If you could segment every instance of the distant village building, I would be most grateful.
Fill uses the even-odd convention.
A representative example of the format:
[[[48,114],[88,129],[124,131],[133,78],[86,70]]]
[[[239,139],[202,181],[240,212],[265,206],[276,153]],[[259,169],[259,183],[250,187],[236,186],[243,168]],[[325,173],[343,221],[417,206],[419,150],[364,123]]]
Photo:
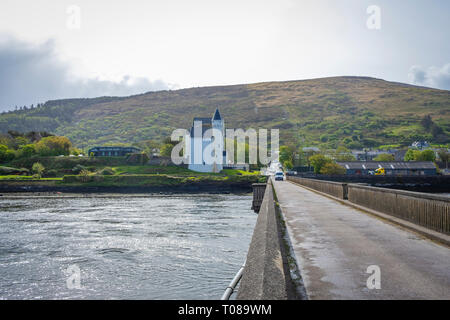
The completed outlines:
[[[403,161],[406,150],[403,150],[392,149],[388,150],[369,150],[371,151],[363,150],[352,150],[351,152],[357,161],[372,161],[377,157],[380,155],[385,154],[391,154],[394,156],[394,160],[397,161]]]
[[[152,157],[156,157],[160,156],[160,149],[158,148],[153,148],[151,151],[151,153]]]
[[[361,161],[371,161],[378,156],[382,154],[390,153],[391,152],[374,150],[369,151],[359,150],[353,150],[352,153],[356,160]]]
[[[413,148],[416,148],[421,150],[425,149],[430,148],[430,146],[428,142],[426,141],[416,141],[411,144],[412,149]]]
[[[385,169],[386,175],[436,175],[437,171],[436,167],[433,162],[429,161],[420,162],[418,161],[399,161],[389,162],[367,161],[362,162],[360,161],[351,161],[347,162],[336,162],[338,164],[346,169],[346,175],[369,175],[371,171],[375,171],[376,169],[383,168]]]
[[[90,149],[89,148],[88,155],[92,155],[96,157],[109,156],[125,156],[128,154],[141,152],[141,150],[137,148],[133,147],[129,147],[109,146],[104,146],[100,147],[94,147]]]

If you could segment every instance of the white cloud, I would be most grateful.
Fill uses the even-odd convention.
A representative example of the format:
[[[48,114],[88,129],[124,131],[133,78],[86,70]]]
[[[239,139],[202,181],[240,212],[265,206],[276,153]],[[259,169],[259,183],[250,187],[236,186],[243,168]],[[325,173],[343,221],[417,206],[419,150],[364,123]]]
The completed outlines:
[[[0,110],[12,109],[16,106],[28,105],[53,99],[68,98],[84,98],[102,96],[124,96],[158,90],[170,89],[169,85],[161,80],[151,81],[144,77],[123,76],[121,80],[117,81],[103,80],[96,78],[84,78],[73,76],[70,64],[60,60],[55,52],[55,42],[50,40],[40,45],[32,45],[18,40],[10,36],[0,36]]]
[[[434,66],[426,68],[419,66],[415,65],[410,68],[408,76],[410,83],[414,84],[419,85],[427,86],[436,88],[450,90],[450,62],[440,67],[436,67]]]

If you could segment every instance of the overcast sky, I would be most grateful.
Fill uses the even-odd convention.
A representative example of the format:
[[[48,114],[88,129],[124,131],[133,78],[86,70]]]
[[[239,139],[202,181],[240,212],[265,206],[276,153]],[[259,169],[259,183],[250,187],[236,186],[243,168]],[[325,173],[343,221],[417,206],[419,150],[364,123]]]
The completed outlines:
[[[2,0],[0,6],[0,110],[58,98],[89,97],[108,95],[126,95],[161,89],[226,84],[234,84],[281,80],[292,80],[345,75],[368,76],[450,90],[450,1],[446,0],[224,0],[132,0],[122,1],[100,0]],[[376,5],[380,10],[380,20],[368,19],[376,12],[366,13],[370,5]]]

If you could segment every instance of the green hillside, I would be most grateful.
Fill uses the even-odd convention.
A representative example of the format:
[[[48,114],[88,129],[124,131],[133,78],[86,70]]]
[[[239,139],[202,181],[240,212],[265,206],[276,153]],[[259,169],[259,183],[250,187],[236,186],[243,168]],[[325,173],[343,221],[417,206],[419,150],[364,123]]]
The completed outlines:
[[[279,128],[282,143],[335,147],[341,144],[350,148],[373,147],[395,144],[407,145],[420,138],[438,144],[448,144],[450,128],[450,91],[420,87],[363,77],[335,77],[300,81],[273,82],[242,85],[207,87],[167,91],[152,92],[123,98],[109,97],[50,101],[37,108],[0,114],[0,133],[10,130],[25,131],[46,131],[69,137],[76,146],[83,148],[106,143],[136,143],[143,140],[161,140],[169,136],[173,128],[189,128],[194,116],[210,117],[215,108],[219,107],[228,128]],[[433,123],[428,127],[420,123],[425,115],[430,115]]]

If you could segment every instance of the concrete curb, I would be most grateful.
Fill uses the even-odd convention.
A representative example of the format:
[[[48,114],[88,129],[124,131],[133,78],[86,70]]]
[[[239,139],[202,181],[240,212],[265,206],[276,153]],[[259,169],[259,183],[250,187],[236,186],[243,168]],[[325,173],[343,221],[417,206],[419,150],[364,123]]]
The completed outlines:
[[[398,225],[409,230],[414,232],[430,240],[437,242],[446,246],[450,247],[450,236],[422,227],[410,222],[387,214],[374,210],[361,206],[353,203],[348,200],[344,200],[322,192],[313,189],[299,184],[292,181],[287,181],[289,182],[326,197],[339,202],[347,206],[352,207],[358,210],[371,215],[375,216],[393,224]]]

